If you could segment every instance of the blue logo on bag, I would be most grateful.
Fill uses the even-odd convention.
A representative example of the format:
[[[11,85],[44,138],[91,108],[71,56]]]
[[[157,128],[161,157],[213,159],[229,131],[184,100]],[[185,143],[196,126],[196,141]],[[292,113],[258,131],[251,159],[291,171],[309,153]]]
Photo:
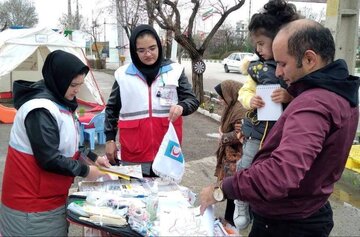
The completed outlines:
[[[181,163],[183,163],[183,157],[180,146],[179,144],[173,141],[169,140],[168,145],[166,149],[165,154],[166,156],[177,161]]]

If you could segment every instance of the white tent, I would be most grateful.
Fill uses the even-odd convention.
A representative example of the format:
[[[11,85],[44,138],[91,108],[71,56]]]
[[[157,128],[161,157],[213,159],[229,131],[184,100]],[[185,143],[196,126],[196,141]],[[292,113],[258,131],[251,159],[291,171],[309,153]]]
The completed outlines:
[[[88,65],[86,57],[81,47],[76,46],[76,44],[53,30],[45,28],[32,28],[28,29],[8,29],[0,33],[0,92],[12,92],[12,83],[16,80],[23,80],[36,81],[42,79],[42,67],[46,57],[51,52],[57,50],[62,50],[74,54],[79,58],[87,65]],[[104,106],[104,100],[100,92],[92,72],[90,71],[85,79],[85,86],[82,87],[77,97],[88,104]]]

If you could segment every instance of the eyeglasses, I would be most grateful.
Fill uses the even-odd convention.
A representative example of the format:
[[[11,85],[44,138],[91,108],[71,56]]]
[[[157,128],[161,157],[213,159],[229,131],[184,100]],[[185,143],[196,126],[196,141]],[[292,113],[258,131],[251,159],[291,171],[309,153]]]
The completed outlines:
[[[136,49],[136,52],[139,54],[145,55],[147,53],[153,54],[158,49],[157,45],[154,45],[146,49],[144,48],[140,48]]]

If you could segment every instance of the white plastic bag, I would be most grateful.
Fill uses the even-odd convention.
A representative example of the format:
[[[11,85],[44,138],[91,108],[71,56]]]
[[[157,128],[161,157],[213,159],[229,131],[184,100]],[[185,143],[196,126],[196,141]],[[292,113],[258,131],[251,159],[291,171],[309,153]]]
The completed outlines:
[[[184,173],[185,165],[185,161],[181,149],[177,135],[173,125],[170,121],[168,130],[163,139],[152,165],[152,168],[155,174],[162,178],[173,181],[177,183],[181,182]]]

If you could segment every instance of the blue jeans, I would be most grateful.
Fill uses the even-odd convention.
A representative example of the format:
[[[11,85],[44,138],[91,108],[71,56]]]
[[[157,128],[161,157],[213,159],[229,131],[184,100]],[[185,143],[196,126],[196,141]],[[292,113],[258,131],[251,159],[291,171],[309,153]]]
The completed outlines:
[[[252,227],[250,232],[249,237],[310,237],[328,237],[334,225],[333,218],[333,214],[330,203],[328,201],[324,206],[311,216],[304,219],[292,220],[276,220],[268,218],[263,217],[253,212],[254,219]]]
[[[250,167],[251,164],[254,158],[254,157],[258,151],[260,146],[260,140],[254,139],[245,139],[244,143],[243,144],[243,154],[241,158],[237,163],[237,171],[243,170],[244,169]]]

